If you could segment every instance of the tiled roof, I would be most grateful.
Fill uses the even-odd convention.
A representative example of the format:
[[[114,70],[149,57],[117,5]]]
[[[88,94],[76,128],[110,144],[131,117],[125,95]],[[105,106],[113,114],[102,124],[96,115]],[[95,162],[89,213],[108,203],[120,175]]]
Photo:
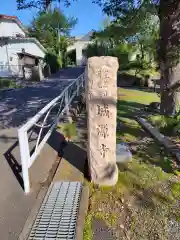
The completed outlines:
[[[23,30],[24,31],[27,33],[28,32],[26,28],[24,27],[22,23],[17,16],[12,16],[1,14],[0,15],[0,19],[14,20]]]
[[[15,16],[12,16],[1,14],[0,13],[0,18],[7,19],[19,19]]]

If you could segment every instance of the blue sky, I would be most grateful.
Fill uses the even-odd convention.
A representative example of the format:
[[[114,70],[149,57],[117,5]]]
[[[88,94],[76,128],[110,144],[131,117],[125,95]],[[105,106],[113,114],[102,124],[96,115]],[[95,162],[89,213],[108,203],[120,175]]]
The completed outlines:
[[[72,31],[71,35],[81,35],[85,34],[92,29],[99,29],[102,25],[103,19],[105,19],[105,17],[102,13],[101,8],[96,5],[92,3],[92,0],[78,0],[74,2],[72,2],[72,4],[69,8],[65,8],[65,7],[61,5],[61,8],[67,16],[73,16],[78,18],[78,22],[76,26]],[[24,10],[18,11],[16,7],[16,0],[3,0],[3,4],[0,5],[0,14],[14,15],[18,17],[23,23],[24,25],[28,25],[31,21],[36,12],[36,10],[35,9],[29,10]]]

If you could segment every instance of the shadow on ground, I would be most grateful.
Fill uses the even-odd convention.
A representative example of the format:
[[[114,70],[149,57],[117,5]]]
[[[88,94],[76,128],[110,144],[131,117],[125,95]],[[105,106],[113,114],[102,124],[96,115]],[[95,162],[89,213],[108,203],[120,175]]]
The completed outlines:
[[[53,75],[49,80],[41,81],[43,82],[34,83],[31,85],[24,88],[18,89],[12,91],[4,92],[2,97],[0,94],[0,129],[13,127],[17,127],[21,125],[26,122],[29,118],[33,116],[42,108],[53,99],[59,95],[65,88],[67,86],[72,82],[67,79],[76,79],[85,69],[80,67],[81,68],[69,68],[60,70],[57,74]]]
[[[22,171],[22,167],[20,163],[19,164],[20,160],[20,159],[17,160],[14,156],[13,151],[16,147],[17,149],[19,145],[18,139],[4,154],[4,156],[8,163],[17,180],[22,188],[24,189],[23,180],[21,175]]]
[[[165,172],[170,173],[174,173],[176,169],[175,165],[175,162],[172,157],[163,147],[159,145],[159,143],[153,140],[149,134],[142,129],[136,121],[132,119],[131,121],[127,123],[128,122],[123,121],[123,119],[118,120],[119,126],[117,132],[117,141],[120,142],[122,141],[128,143],[130,147],[132,153],[136,155],[140,162],[144,163],[148,163],[154,166],[158,166]]]
[[[120,100],[117,103],[117,116],[120,117],[131,117],[136,116],[142,114],[147,114],[144,111],[144,109],[147,105],[135,102]]]
[[[81,172],[84,174],[85,172],[85,168],[87,160],[86,147],[86,141],[87,137],[86,132],[86,120],[84,115],[79,117],[78,116],[77,125],[77,132],[78,134],[76,140],[73,142],[66,142],[64,137],[62,133],[55,129],[52,133],[50,137],[47,142],[48,145],[57,152],[57,154],[60,158],[62,157]],[[24,188],[23,184],[22,173],[22,169],[21,160],[19,155],[13,153],[15,152],[19,152],[19,143],[17,138],[9,139],[6,135],[2,135],[0,138],[2,142],[16,141],[12,145],[4,154],[4,156],[16,178],[19,183],[20,187]],[[35,127],[28,132],[30,152],[31,157],[34,152],[40,129],[41,128]],[[48,128],[43,129],[41,137],[40,142],[49,130]]]
[[[63,158],[68,161],[68,162],[82,173],[87,177],[88,176],[87,163],[87,150],[86,152],[87,146],[87,130],[86,115],[83,111],[77,118],[76,123],[76,131],[77,135],[73,141],[68,143],[66,148],[64,150]]]

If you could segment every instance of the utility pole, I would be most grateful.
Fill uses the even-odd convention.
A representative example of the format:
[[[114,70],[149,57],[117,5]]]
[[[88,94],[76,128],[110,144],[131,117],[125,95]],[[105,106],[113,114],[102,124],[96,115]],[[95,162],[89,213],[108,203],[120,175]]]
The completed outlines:
[[[58,38],[57,36],[57,42],[59,46],[60,35],[60,33],[59,22],[58,24],[57,34]],[[59,49],[58,48],[59,52],[58,54],[60,55],[60,48]]]
[[[10,65],[9,60],[8,47],[7,48],[8,42],[8,37],[6,41],[5,39],[6,52],[7,61],[8,67],[9,72],[10,70]]]

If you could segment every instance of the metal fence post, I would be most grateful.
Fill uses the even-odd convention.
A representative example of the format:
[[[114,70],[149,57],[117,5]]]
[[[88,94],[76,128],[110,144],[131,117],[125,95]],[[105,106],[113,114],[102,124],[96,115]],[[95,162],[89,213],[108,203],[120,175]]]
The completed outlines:
[[[75,97],[77,93],[78,96],[80,92],[80,88],[83,84],[84,80],[83,75],[79,77],[68,86],[64,90],[59,96],[55,98],[42,109],[33,117],[25,124],[18,130],[19,145],[20,149],[20,153],[22,169],[22,173],[24,188],[25,193],[29,193],[30,191],[30,184],[29,169],[32,164],[42,149],[44,145],[50,136],[54,128],[57,124],[57,120],[58,119],[65,113],[67,116],[68,121],[72,123],[72,119],[70,115],[70,111],[71,103]],[[36,145],[36,148],[34,152],[30,156],[30,152],[28,140],[28,131],[34,126],[36,126],[42,128],[50,128],[46,134],[41,140],[41,129],[40,131]],[[49,115],[50,112],[52,108],[58,104],[60,100],[61,101],[60,108],[59,106],[58,114],[57,118],[52,124],[45,125],[46,119]],[[44,114],[46,114],[44,118],[43,125],[39,124],[38,123],[41,118]]]
[[[85,79],[84,72],[81,76],[81,82],[82,88],[85,87]]]
[[[65,105],[67,118],[69,122],[72,122],[72,120],[70,116],[69,107],[69,102],[68,89],[67,90],[65,93]]]
[[[30,156],[28,140],[27,132],[19,131],[18,132],[19,142],[20,152],[22,168],[22,172],[24,188],[25,193],[29,193],[30,191],[29,173],[29,162]]]
[[[79,96],[79,91],[80,85],[79,87],[80,83],[80,79],[78,78],[76,83],[77,87],[77,96]]]

